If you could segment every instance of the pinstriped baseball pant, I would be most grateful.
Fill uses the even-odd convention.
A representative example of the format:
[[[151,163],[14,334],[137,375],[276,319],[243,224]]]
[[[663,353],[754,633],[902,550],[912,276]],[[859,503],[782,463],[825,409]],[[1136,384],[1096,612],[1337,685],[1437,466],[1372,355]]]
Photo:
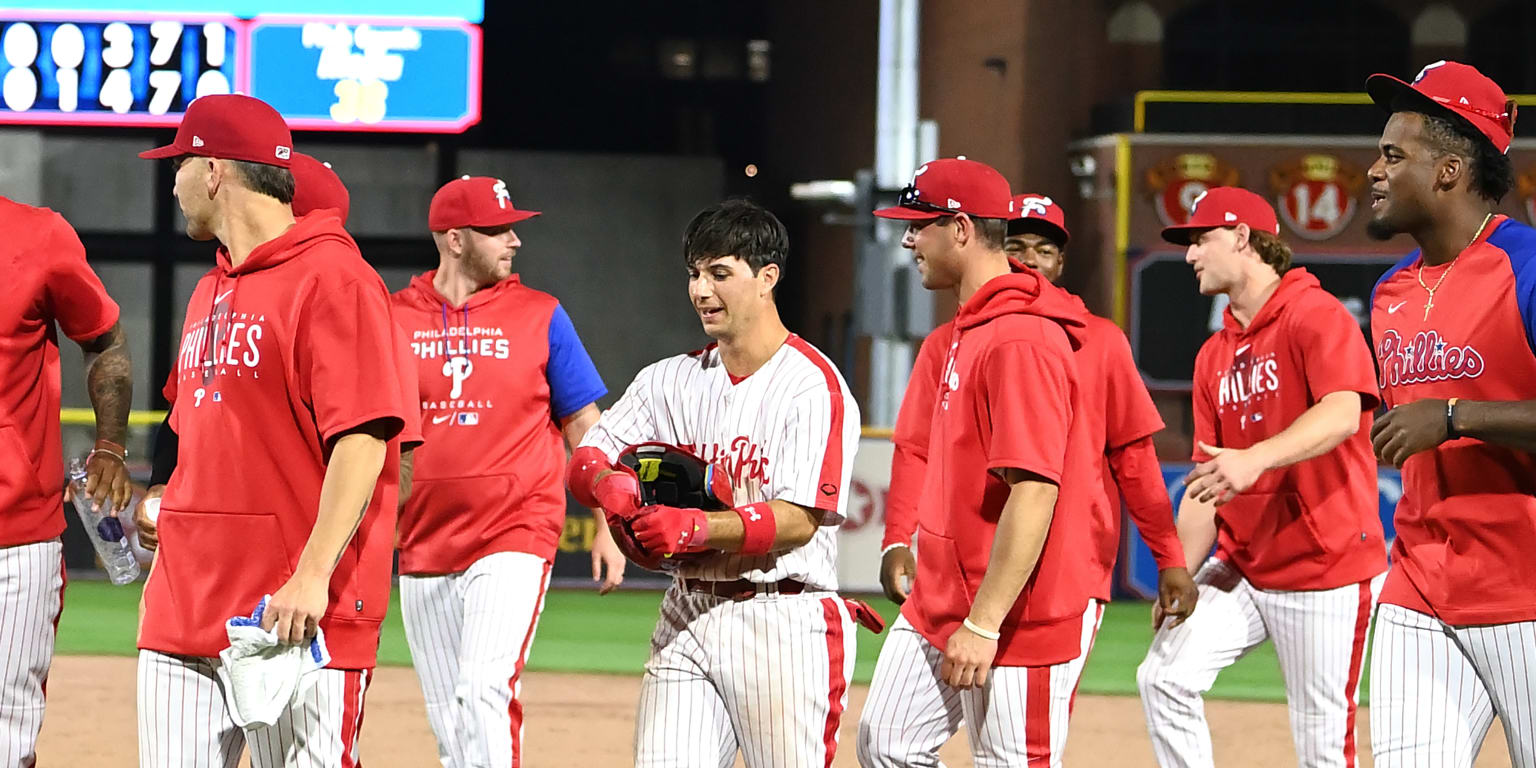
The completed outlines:
[[[1195,576],[1200,596],[1196,610],[1182,626],[1159,629],[1136,677],[1157,762],[1164,767],[1201,768],[1213,765],[1211,739],[1201,696],[1212,687],[1219,673],[1267,639],[1273,639],[1286,688],[1293,740],[1300,766],[1351,768],[1357,763],[1356,711],[1371,610],[1385,576],[1335,589],[1312,591],[1279,591],[1257,589],[1226,563],[1211,557]]]
[[[0,654],[0,747],[0,766],[29,766],[33,764],[35,745],[44,714],[45,687],[53,653],[57,622],[61,613],[64,584],[62,546],[58,538],[46,542],[0,548]]]
[[[1061,766],[1073,696],[1101,615],[1098,604],[1090,600],[1084,614],[1080,655],[1071,661],[1044,667],[993,667],[983,688],[960,691],[945,684],[939,676],[943,655],[902,617],[895,622],[881,652],[860,723],[858,742],[858,761],[867,768],[941,767],[937,751],[964,724],[976,768],[1003,768],[1007,766]]]
[[[1371,703],[1372,749],[1376,768],[1471,768],[1495,717],[1502,719],[1512,763],[1519,768],[1536,768],[1536,622],[1460,627],[1447,626],[1434,617],[1391,604],[1381,604],[1377,613],[1371,670]]]

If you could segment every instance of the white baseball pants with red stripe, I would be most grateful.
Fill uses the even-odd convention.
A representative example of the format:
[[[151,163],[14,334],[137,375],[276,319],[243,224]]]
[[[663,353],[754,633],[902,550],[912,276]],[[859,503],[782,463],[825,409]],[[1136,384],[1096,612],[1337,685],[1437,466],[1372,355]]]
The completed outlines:
[[[1220,672],[1269,638],[1274,642],[1286,688],[1292,735],[1299,766],[1353,768],[1357,763],[1356,723],[1358,694],[1372,610],[1385,576],[1324,591],[1273,591],[1256,588],[1225,562],[1211,557],[1196,575],[1199,596],[1196,610],[1182,626],[1159,629],[1136,677],[1156,758],[1162,767],[1195,768],[1213,766],[1212,744],[1201,696],[1211,688]]]
[[[35,758],[35,745],[44,714],[46,682],[53,654],[57,623],[61,612],[65,578],[60,540],[55,539],[38,543],[0,548],[0,766],[31,766]]]
[[[944,654],[913,628],[904,616],[895,622],[881,651],[859,727],[858,758],[864,768],[941,767],[938,750],[965,724],[975,768],[1002,768],[1006,766],[1061,766],[1073,697],[1102,613],[1100,605],[1090,600],[1083,615],[1081,651],[1074,660],[1043,667],[992,667],[984,687],[961,690],[949,686],[939,677]]]
[[[1371,716],[1373,757],[1377,768],[1416,768],[1420,766],[1472,768],[1495,716],[1501,718],[1512,763],[1519,768],[1536,768],[1536,621],[1452,628],[1433,617],[1391,604],[1381,604],[1376,618],[1371,673]]]
[[[231,721],[216,670],[218,658],[188,657],[141,649],[138,667],[138,713],[139,767],[144,768],[235,768],[246,746],[250,748],[252,768],[307,768],[311,766],[338,766],[346,768],[360,767],[359,738],[367,686],[372,676],[372,670],[323,669],[302,677],[294,703],[275,725],[242,730]]]
[[[838,729],[846,704],[856,648],[853,621],[841,597],[825,591],[794,595],[765,594],[741,602],[685,591],[675,582],[663,599],[641,690],[636,729],[636,768],[729,768],[739,750],[747,768],[824,768],[832,764],[838,741]]]
[[[536,630],[550,576],[550,561],[528,553],[504,552],[487,555],[459,574],[400,577],[403,620],[414,666],[423,691],[429,722],[437,740],[439,759],[445,768],[515,768],[522,765],[524,713],[520,698],[521,676]]]

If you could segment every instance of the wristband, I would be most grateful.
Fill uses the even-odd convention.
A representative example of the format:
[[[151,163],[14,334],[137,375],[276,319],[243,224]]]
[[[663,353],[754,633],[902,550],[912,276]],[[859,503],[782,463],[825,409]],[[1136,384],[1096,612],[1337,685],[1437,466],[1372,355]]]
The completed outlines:
[[[763,555],[770,552],[776,538],[776,526],[775,515],[769,502],[759,502],[738,507],[733,510],[740,517],[743,527],[743,540],[740,553],[746,555]]]
[[[1447,400],[1445,416],[1446,438],[1448,440],[1461,438],[1461,436],[1455,428],[1454,423],[1454,419],[1455,407],[1459,399],[1458,397],[1452,397]]]
[[[594,446],[580,446],[574,451],[567,468],[566,479],[567,487],[581,506],[592,508],[599,507],[600,503],[595,494],[595,485],[599,475],[603,472],[614,468],[604,452]]]
[[[971,621],[968,616],[962,622],[964,627],[973,633],[987,640],[996,641],[1000,639],[1001,635],[1000,631],[991,631],[983,629]]]
[[[121,463],[126,464],[126,449],[108,441],[97,441],[97,447],[93,448],[88,454],[86,460],[88,461],[96,455],[101,454],[110,456],[116,459]],[[103,444],[119,449],[115,451],[107,447],[102,447]]]
[[[905,548],[910,550],[910,546],[905,543],[898,542],[886,546],[881,551],[881,555],[882,557],[897,548]]]

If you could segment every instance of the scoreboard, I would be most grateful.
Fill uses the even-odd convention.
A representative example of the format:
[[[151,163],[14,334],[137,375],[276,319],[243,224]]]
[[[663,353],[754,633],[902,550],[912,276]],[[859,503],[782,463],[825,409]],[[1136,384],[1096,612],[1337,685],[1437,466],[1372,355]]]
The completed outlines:
[[[272,104],[294,129],[457,133],[480,120],[481,42],[479,7],[457,0],[430,3],[399,1],[369,4],[423,15],[363,16],[339,12],[359,4],[322,0],[307,2],[263,2],[263,12],[247,17],[239,5],[160,0],[173,11],[118,10],[114,3],[71,0],[72,9],[12,8],[13,0],[0,15],[0,124],[157,127],[177,125],[186,106],[198,95],[243,92]],[[427,15],[459,10],[465,18]],[[300,10],[304,13],[276,14],[269,9]]]

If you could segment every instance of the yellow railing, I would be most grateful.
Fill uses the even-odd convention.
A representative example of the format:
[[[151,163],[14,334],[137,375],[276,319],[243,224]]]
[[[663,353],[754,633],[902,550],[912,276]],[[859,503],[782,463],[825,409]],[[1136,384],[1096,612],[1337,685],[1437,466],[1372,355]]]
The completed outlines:
[[[69,425],[89,426],[94,425],[95,421],[93,410],[86,408],[62,408],[60,417],[61,423]],[[154,410],[137,410],[130,412],[129,421],[130,426],[154,426],[160,424],[164,419],[167,412]],[[890,439],[893,433],[892,428],[865,426],[861,428],[861,437],[873,439]]]

